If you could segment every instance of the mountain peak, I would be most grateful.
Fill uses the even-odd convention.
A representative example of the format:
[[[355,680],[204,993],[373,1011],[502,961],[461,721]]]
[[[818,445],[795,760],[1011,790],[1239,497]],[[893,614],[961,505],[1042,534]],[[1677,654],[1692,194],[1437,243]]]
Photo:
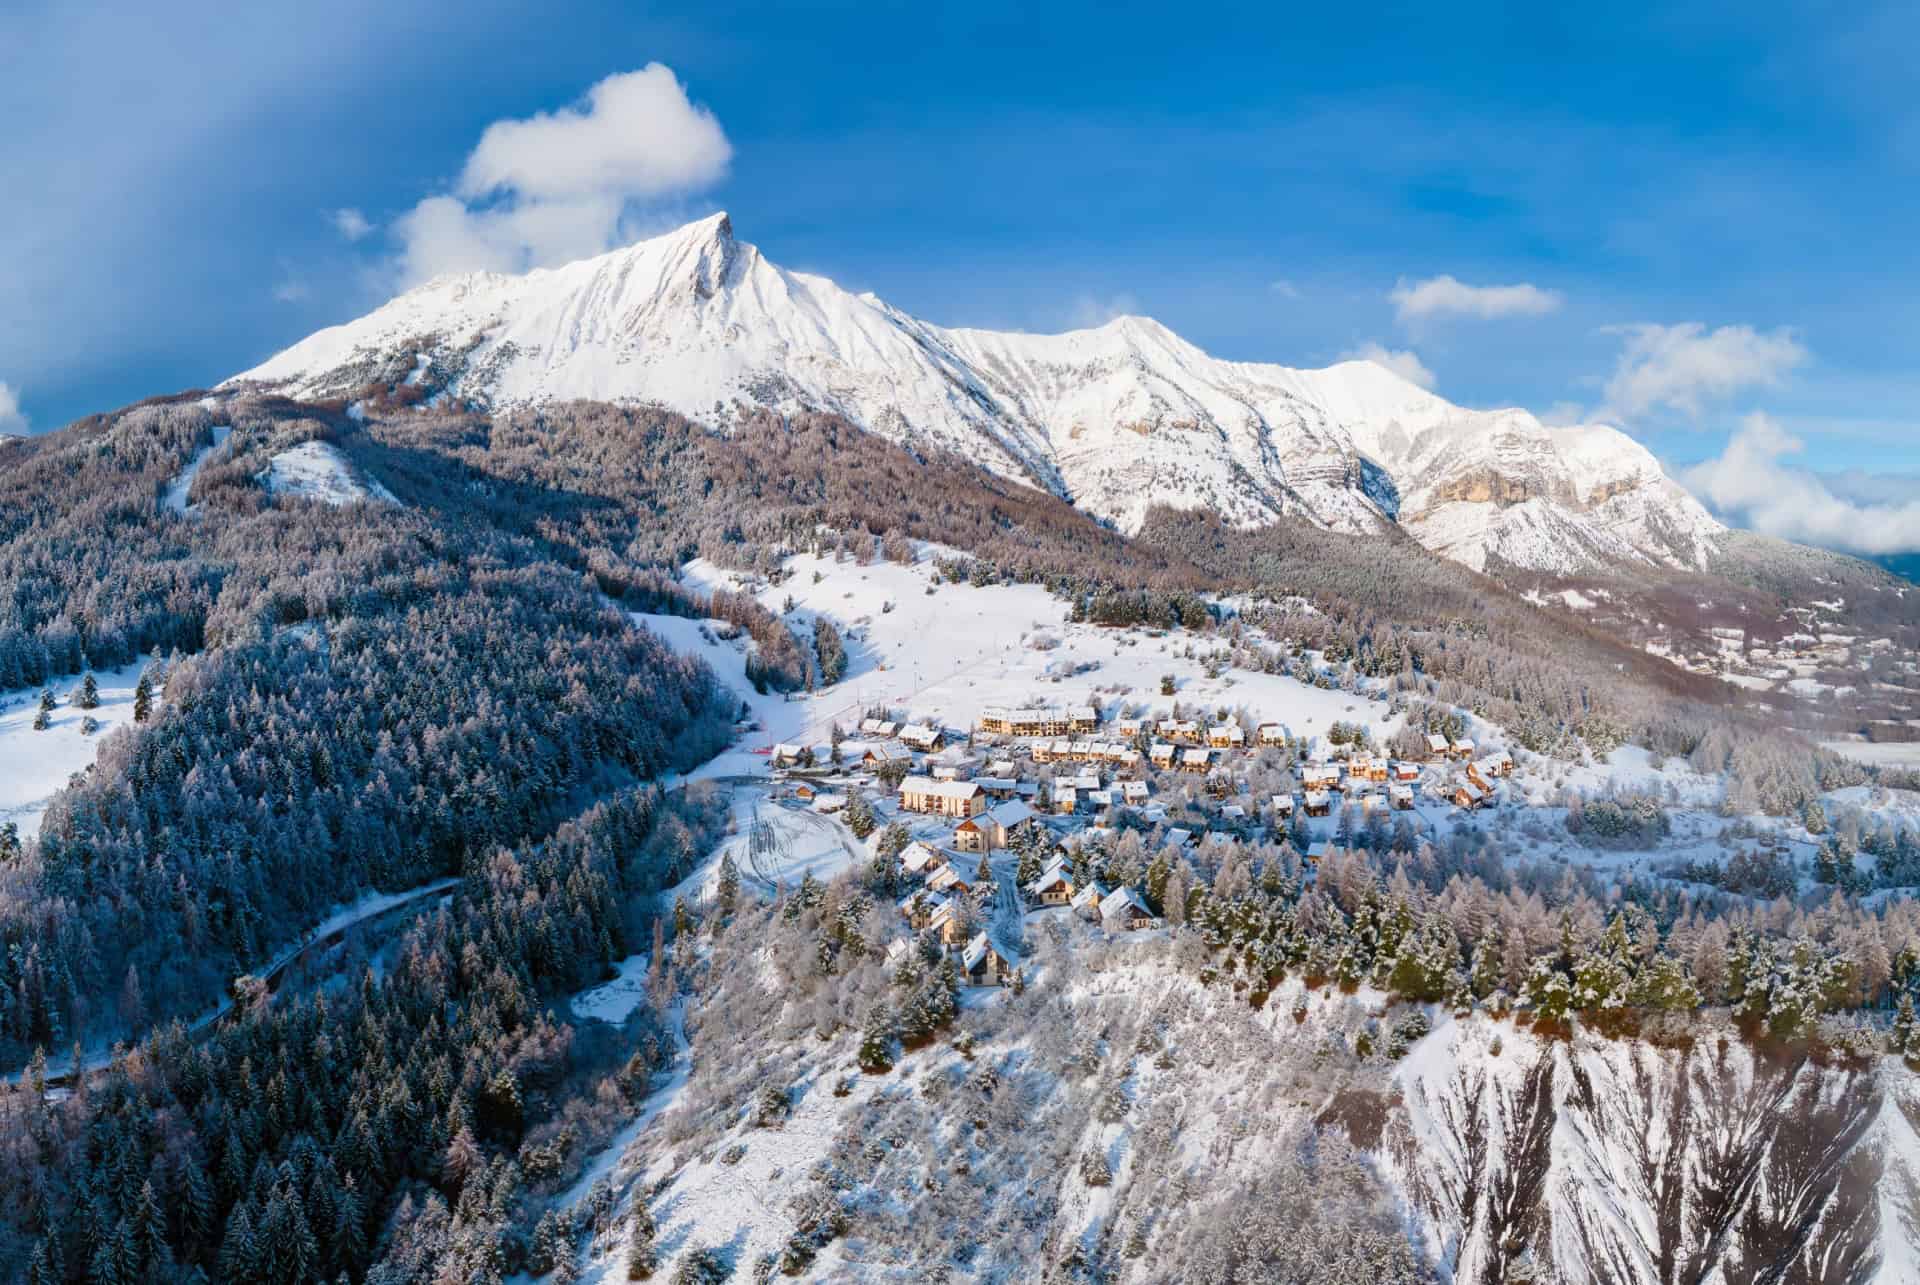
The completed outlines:
[[[1565,568],[1597,548],[1627,560],[1697,565],[1718,526],[1643,453],[1609,430],[1549,431],[1524,413],[1463,410],[1370,360],[1316,370],[1216,359],[1152,318],[1129,314],[1056,336],[938,327],[814,274],[783,270],[735,235],[723,210],[600,257],[520,276],[485,275],[454,289],[405,295],[364,318],[312,336],[236,379],[302,398],[353,396],[364,386],[434,379],[433,390],[485,408],[575,399],[657,403],[699,420],[725,419],[737,407],[830,411],[882,436],[948,448],[997,473],[1045,488],[1125,530],[1137,528],[1154,505],[1209,508],[1234,525],[1257,526],[1285,513],[1358,534],[1395,520],[1425,545],[1478,568],[1491,558],[1539,569]]]

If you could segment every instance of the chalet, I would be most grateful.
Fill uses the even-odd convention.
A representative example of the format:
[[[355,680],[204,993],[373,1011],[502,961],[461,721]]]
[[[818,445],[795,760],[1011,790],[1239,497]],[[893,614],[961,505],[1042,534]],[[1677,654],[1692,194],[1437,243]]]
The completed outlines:
[[[1400,783],[1395,783],[1389,786],[1388,796],[1390,804],[1393,809],[1402,811],[1411,810],[1414,805],[1414,792],[1411,785]]]
[[[909,776],[902,781],[900,789],[901,806],[909,811],[965,818],[977,815],[986,809],[985,792],[974,782],[937,781],[926,776]]]
[[[898,904],[899,908],[911,927],[917,932],[926,930],[930,925],[933,915],[947,905],[948,899],[940,894],[919,890],[903,898]]]
[[[771,755],[772,764],[776,767],[792,766],[811,760],[811,747],[790,743],[778,743],[773,748]]]
[[[1379,809],[1386,803],[1382,795],[1370,790],[1360,791],[1352,800],[1357,803],[1363,814],[1370,813]]]
[[[913,841],[900,851],[899,860],[903,870],[910,875],[930,875],[934,869],[946,863],[946,858],[940,851],[921,841]]]
[[[848,806],[848,798],[846,794],[837,792],[820,792],[814,797],[811,804],[812,810],[817,813],[831,815],[842,811]]]
[[[1137,718],[1123,718],[1115,721],[1113,728],[1115,734],[1123,739],[1131,741],[1139,736],[1145,728],[1145,720]]]
[[[1491,777],[1510,777],[1514,770],[1514,760],[1508,751],[1503,750],[1486,757],[1481,764],[1484,773]]]
[[[1337,788],[1340,782],[1340,769],[1332,764],[1306,763],[1300,766],[1299,773],[1303,786],[1309,791],[1325,792]]]
[[[1333,845],[1327,841],[1320,841],[1311,844],[1303,856],[1304,861],[1311,867],[1316,867],[1327,857],[1331,854]]]
[[[1489,790],[1491,786],[1487,775],[1483,770],[1483,765],[1479,762],[1471,762],[1466,765],[1465,773],[1468,780],[1483,790]]]
[[[1448,739],[1443,735],[1435,733],[1429,733],[1426,738],[1427,747],[1430,754],[1441,757],[1448,755],[1451,749]]]
[[[1155,928],[1161,924],[1159,920],[1131,888],[1119,888],[1110,893],[1099,904],[1100,921],[1130,931]]]
[[[1310,817],[1325,817],[1329,815],[1331,803],[1331,796],[1326,790],[1309,788],[1304,791],[1303,797],[1306,814]]]
[[[954,945],[962,939],[963,928],[961,908],[956,900],[945,900],[929,916],[924,929],[936,933],[943,944]]]
[[[986,771],[987,776],[998,778],[1012,778],[1016,776],[1016,771],[1014,762],[1011,758],[993,759],[987,766]]]
[[[1071,816],[1075,812],[1078,800],[1076,790],[1073,786],[1056,784],[1053,791],[1051,804],[1054,814],[1062,816]]]
[[[1077,773],[1069,782],[1076,790],[1096,790],[1101,788],[1102,784],[1099,773],[1089,771]]]
[[[1194,773],[1205,773],[1210,765],[1211,750],[1202,748],[1183,750],[1180,760],[1181,770]]]
[[[810,783],[803,781],[795,785],[792,792],[794,798],[803,802],[811,803],[818,794],[817,789]]]
[[[1192,833],[1186,829],[1177,827],[1167,830],[1163,840],[1163,849],[1171,850],[1177,852],[1187,847],[1192,841]]]
[[[1236,723],[1223,723],[1209,727],[1207,734],[1207,744],[1213,748],[1230,749],[1240,748],[1244,745],[1245,737],[1243,729]]]
[[[1465,760],[1471,759],[1475,753],[1475,743],[1470,739],[1462,739],[1451,742],[1450,752],[1456,757]]]
[[[1176,747],[1169,742],[1157,741],[1151,745],[1148,756],[1149,761],[1157,768],[1166,769],[1173,765],[1176,753]]]
[[[1203,738],[1200,723],[1192,720],[1164,720],[1158,724],[1157,730],[1162,737],[1175,742],[1191,744],[1200,742]]]
[[[971,984],[986,986],[998,985],[1012,975],[1013,967],[989,940],[984,930],[968,942],[961,955],[962,970]]]
[[[953,863],[949,861],[941,865],[931,873],[927,881],[927,888],[950,896],[962,895],[972,891],[973,881],[971,877],[960,872]]]
[[[909,724],[900,728],[898,732],[898,740],[910,749],[924,753],[930,753],[939,750],[944,742],[941,731],[937,728],[921,724]]]
[[[1128,747],[1124,749],[1115,760],[1124,770],[1137,771],[1144,758],[1138,749]]]
[[[1293,816],[1295,809],[1295,798],[1289,794],[1277,794],[1272,797],[1271,804],[1276,817],[1281,820],[1287,820]]]
[[[897,732],[897,726],[894,722],[871,717],[862,720],[858,728],[863,736],[884,740],[893,738]]]
[[[1090,706],[1072,707],[1067,711],[1068,729],[1072,734],[1088,734],[1096,730],[1098,725],[1098,712]]]
[[[1362,753],[1354,756],[1349,765],[1349,773],[1371,782],[1385,782],[1390,775],[1387,760],[1368,753]]]
[[[1059,906],[1069,904],[1075,895],[1069,868],[1065,859],[1056,859],[1035,879],[1025,886],[1024,890],[1029,899],[1043,906]]]
[[[1454,788],[1453,801],[1458,807],[1467,810],[1477,809],[1487,801],[1487,793],[1479,786],[1469,781],[1460,783]]]
[[[954,845],[964,852],[977,853],[1006,848],[1020,831],[1034,824],[1035,814],[1024,802],[1009,799],[976,816],[963,821],[955,828]]]
[[[1148,823],[1157,823],[1165,820],[1167,815],[1166,807],[1159,803],[1150,803],[1140,811],[1141,818]]]
[[[1081,762],[1089,761],[1094,755],[1094,741],[1084,738],[1073,738],[1069,744],[1069,757],[1072,761]]]
[[[1221,817],[1226,820],[1242,820],[1246,815],[1244,807],[1238,804],[1227,804],[1221,808]]]
[[[1283,745],[1286,740],[1286,734],[1284,726],[1278,723],[1263,723],[1256,728],[1256,744],[1263,746],[1276,746]]]
[[[1085,917],[1098,921],[1101,917],[1101,906],[1110,891],[1097,881],[1090,881],[1075,890],[1069,904],[1075,912]]]
[[[978,776],[973,781],[992,799],[1000,800],[1013,798],[1018,793],[1018,782],[1010,776]]]
[[[1130,805],[1139,805],[1145,803],[1149,796],[1149,788],[1145,782],[1139,781],[1129,781],[1122,783],[1121,788],[1123,800]]]
[[[888,741],[869,744],[860,761],[862,765],[870,769],[879,769],[891,763],[911,763],[911,753],[904,747],[896,743]]]
[[[1394,781],[1410,784],[1419,781],[1421,770],[1418,764],[1402,760],[1394,763],[1390,775]]]

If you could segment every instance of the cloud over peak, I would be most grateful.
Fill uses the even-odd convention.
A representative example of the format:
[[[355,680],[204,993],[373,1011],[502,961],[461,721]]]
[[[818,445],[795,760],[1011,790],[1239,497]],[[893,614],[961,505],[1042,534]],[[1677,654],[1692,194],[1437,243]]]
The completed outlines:
[[[1370,341],[1341,354],[1341,360],[1364,360],[1377,364],[1406,380],[1430,391],[1436,386],[1436,376],[1412,350],[1392,350],[1377,342]]]
[[[632,238],[636,207],[697,193],[725,177],[733,150],[714,114],[691,101],[672,69],[655,62],[637,71],[610,76],[594,85],[579,104],[517,120],[501,120],[489,125],[465,163],[453,193],[426,198],[395,222],[393,230],[400,243],[399,277],[405,286],[452,271],[520,271],[594,255]],[[352,225],[341,210],[335,225],[351,241]]]
[[[1543,315],[1556,311],[1564,302],[1560,293],[1527,283],[1480,286],[1469,285],[1448,274],[1413,282],[1400,281],[1388,296],[1395,306],[1397,320],[1402,324],[1453,316],[1484,320]]]

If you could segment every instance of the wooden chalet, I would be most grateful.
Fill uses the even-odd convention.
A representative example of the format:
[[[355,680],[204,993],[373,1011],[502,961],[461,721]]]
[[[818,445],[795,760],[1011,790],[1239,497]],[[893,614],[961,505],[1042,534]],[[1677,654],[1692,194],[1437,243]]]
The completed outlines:
[[[1099,904],[1099,913],[1102,923],[1128,931],[1144,930],[1160,926],[1160,921],[1145,904],[1133,889],[1124,887],[1113,890]]]
[[[1391,779],[1395,781],[1409,784],[1417,782],[1420,778],[1421,772],[1420,765],[1404,760],[1394,762],[1391,771]]]
[[[1487,802],[1488,796],[1484,789],[1470,781],[1464,781],[1457,784],[1453,792],[1453,802],[1459,807],[1466,810],[1475,810]]]
[[[1180,758],[1180,770],[1191,773],[1204,773],[1208,771],[1211,763],[1211,750],[1203,748],[1193,748],[1182,751]]]
[[[1156,741],[1151,745],[1148,755],[1149,762],[1156,768],[1165,769],[1173,767],[1177,750],[1172,743],[1164,741]]]
[[[1481,761],[1483,772],[1490,777],[1508,777],[1512,775],[1515,764],[1510,752],[1502,750],[1488,756]]]
[[[988,809],[983,813],[960,822],[954,833],[954,844],[961,852],[980,853],[1006,848],[1020,831],[1035,823],[1035,814],[1023,801],[1009,800]]]
[[[1414,792],[1412,786],[1404,783],[1394,783],[1389,786],[1388,797],[1391,807],[1396,810],[1404,811],[1411,810],[1414,806]]]
[[[1291,794],[1277,794],[1272,796],[1271,805],[1276,817],[1283,821],[1292,818],[1297,803]]]
[[[1306,814],[1310,817],[1325,817],[1329,815],[1331,806],[1331,794],[1323,789],[1308,788],[1303,792],[1303,801]]]
[[[882,741],[868,744],[860,760],[862,766],[872,769],[878,769],[892,763],[911,763],[912,756],[910,751],[900,744],[889,741]]]
[[[1012,976],[1013,968],[1005,955],[998,951],[984,931],[977,934],[966,946],[961,954],[961,970],[971,984],[985,986],[999,985]]]
[[[942,732],[937,728],[922,724],[909,724],[898,729],[898,739],[902,744],[913,750],[924,753],[931,753],[939,750],[944,742]]]
[[[1229,722],[1210,726],[1207,732],[1207,743],[1211,748],[1226,749],[1239,749],[1245,744],[1245,733],[1238,724]]]
[[[1052,794],[1051,805],[1054,814],[1062,816],[1070,816],[1074,814],[1078,801],[1076,789],[1070,785],[1061,785],[1056,783]]]
[[[1068,732],[1077,735],[1090,734],[1097,730],[1099,719],[1097,711],[1091,706],[1071,707],[1067,712]]]
[[[1261,746],[1276,746],[1283,745],[1287,739],[1284,725],[1277,723],[1263,723],[1257,727],[1255,735],[1256,743]]]
[[[1451,753],[1451,745],[1446,736],[1436,733],[1429,733],[1426,737],[1428,752],[1437,757],[1445,757]]]
[[[1042,906],[1062,906],[1070,904],[1075,893],[1069,866],[1064,858],[1056,858],[1037,878],[1027,884],[1023,890],[1029,899]]]

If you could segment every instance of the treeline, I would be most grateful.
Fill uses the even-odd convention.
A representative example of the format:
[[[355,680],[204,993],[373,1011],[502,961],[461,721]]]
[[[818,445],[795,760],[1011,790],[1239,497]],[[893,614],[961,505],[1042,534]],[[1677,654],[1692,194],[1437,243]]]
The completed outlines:
[[[0,1191],[6,1195],[0,1255],[8,1279],[118,1285],[216,1280],[247,1285],[338,1280],[495,1282],[530,1265],[530,1204],[575,1174],[587,1148],[639,1099],[674,1044],[658,1013],[643,1005],[622,1039],[583,1047],[575,1029],[555,1018],[549,1001],[605,976],[608,963],[639,947],[632,914],[637,899],[683,873],[671,840],[662,843],[660,798],[641,788],[594,807],[537,846],[472,853],[452,906],[418,918],[382,974],[304,997],[261,1001],[200,1040],[173,1023],[62,1101],[44,1094],[34,1075],[0,1095]]]

